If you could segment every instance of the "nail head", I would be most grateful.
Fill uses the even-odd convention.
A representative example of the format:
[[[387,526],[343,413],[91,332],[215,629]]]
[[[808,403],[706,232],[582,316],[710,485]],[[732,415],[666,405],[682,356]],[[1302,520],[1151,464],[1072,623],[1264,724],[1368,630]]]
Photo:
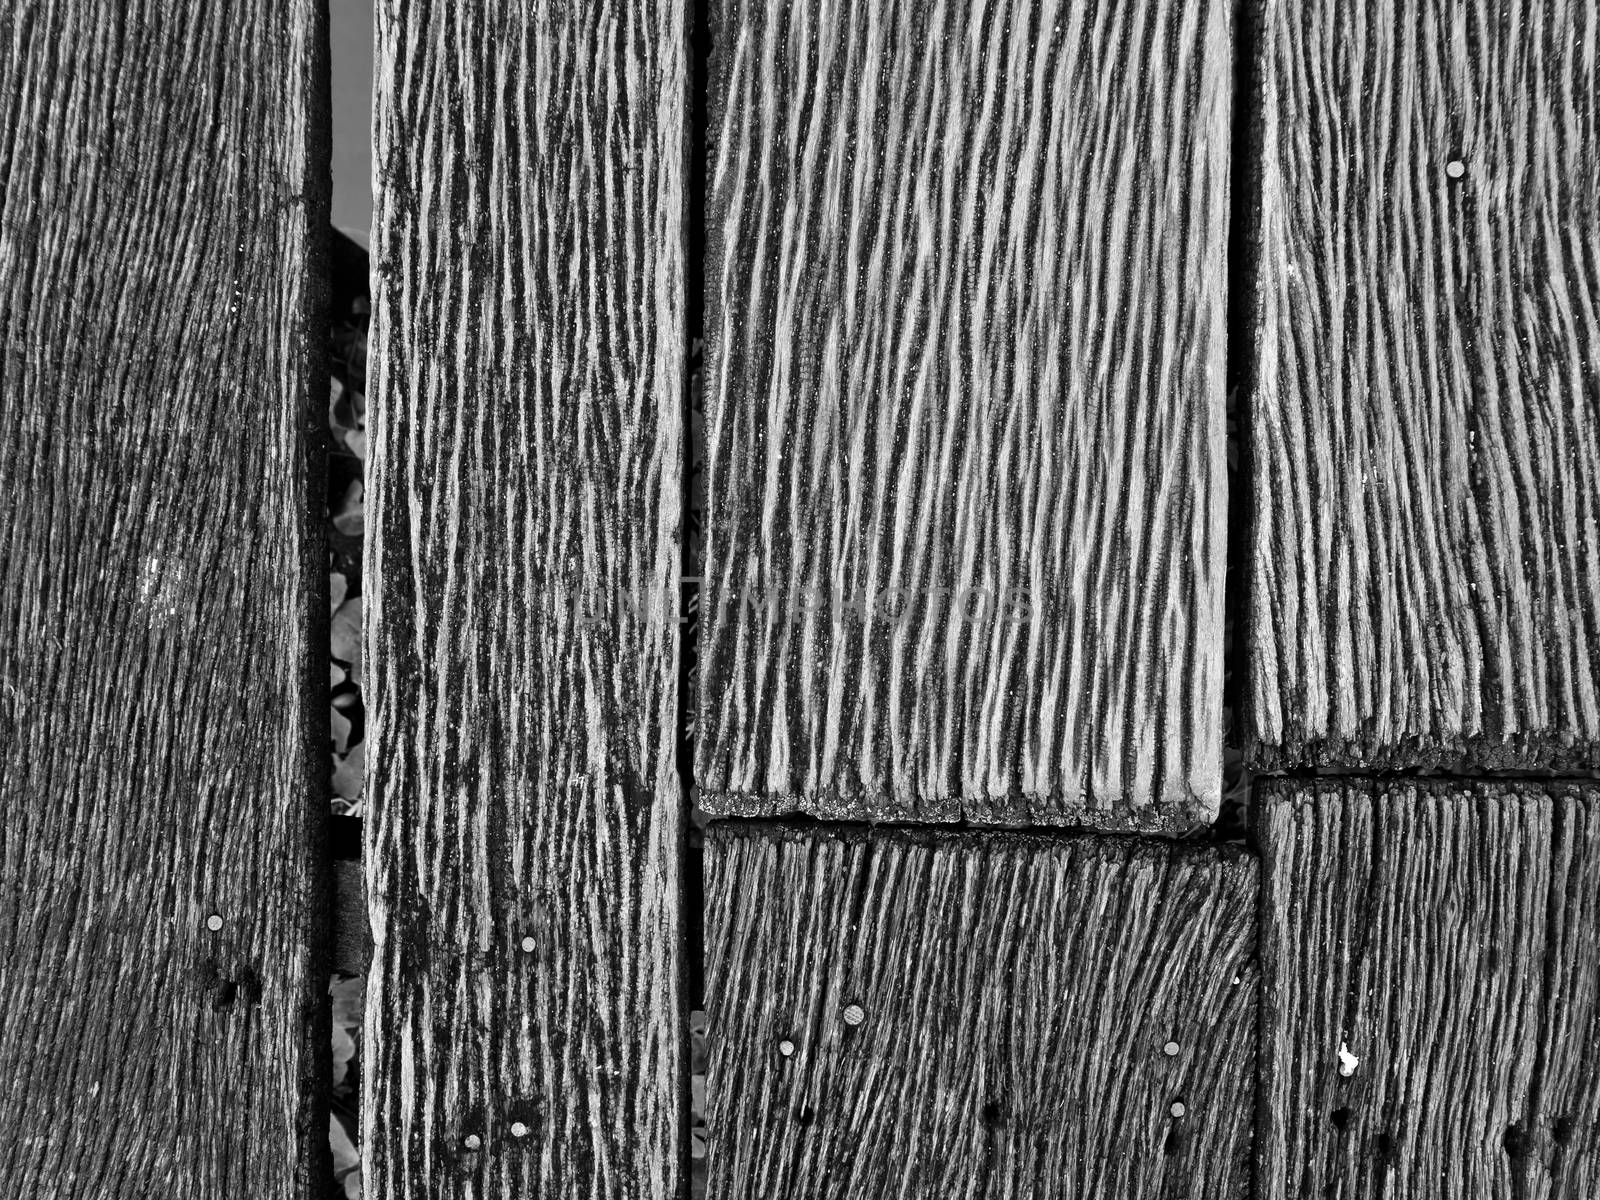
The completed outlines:
[[[1466,168],[1464,162],[1458,159],[1450,159],[1446,165],[1446,174],[1450,179],[1457,180],[1463,178],[1466,173]]]
[[[1185,1116],[1186,1112],[1186,1106],[1180,1102],[1176,1102],[1171,1105],[1171,1115],[1175,1118],[1181,1118]]]
[[[518,1121],[511,1125],[511,1133],[514,1138],[523,1138],[527,1136],[529,1132],[528,1126],[524,1122]]]
[[[482,1145],[482,1141],[478,1134],[468,1134],[464,1140],[464,1146],[469,1151],[476,1151],[480,1149]]]
[[[843,1017],[845,1024],[853,1027],[861,1025],[865,1019],[864,1009],[858,1004],[853,1003],[844,1008]]]
[[[786,1039],[781,1041],[778,1046],[778,1050],[781,1055],[786,1058],[790,1057],[794,1054],[796,1047],[792,1041]]]
[[[213,932],[221,931],[224,923],[223,918],[220,914],[212,913],[206,919],[206,925],[209,930]]]
[[[1164,1053],[1170,1057],[1175,1056],[1179,1053],[1180,1047],[1175,1041],[1168,1041],[1163,1048]]]
[[[524,953],[532,953],[536,948],[537,943],[534,937],[530,935],[522,937],[520,944],[521,948]]]

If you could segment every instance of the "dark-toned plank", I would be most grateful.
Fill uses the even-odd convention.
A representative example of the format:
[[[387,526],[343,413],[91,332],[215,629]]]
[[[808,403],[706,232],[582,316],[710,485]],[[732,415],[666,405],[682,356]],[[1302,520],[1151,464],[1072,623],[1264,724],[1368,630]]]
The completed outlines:
[[[1224,549],[1224,339],[1232,6],[1222,1],[964,4],[729,0],[713,5],[706,277],[708,530],[696,778],[709,811],[751,814],[799,809],[827,816],[1167,825],[1214,815],[1219,802]]]
[[[1261,801],[1258,832],[1265,860],[1262,903],[1263,1022],[1259,1198],[1341,1197],[1586,1198],[1600,1191],[1600,786],[1385,784],[1351,782],[1306,788],[1281,783]]]
[[[430,1196],[671,1197],[680,1178],[680,794],[674,768],[684,329],[683,268],[687,16],[676,0],[547,0],[508,8],[488,0],[425,0],[379,7],[373,372],[367,590],[369,668],[367,874],[376,941],[367,1020],[366,1193],[378,1200]]]
[[[821,1197],[1146,1197],[1245,1197],[1255,1065],[1257,866],[1243,851],[1101,838],[1045,839],[1014,834],[804,833],[757,825],[743,831],[716,825],[707,843],[707,953],[709,1196],[814,1199]]]
[[[320,536],[320,471],[307,433],[326,396],[326,299],[320,280],[328,210],[325,32],[311,0],[230,0],[201,6],[172,0],[23,0],[0,11],[0,946],[0,1195],[20,1197],[322,1197],[327,1155],[326,882],[320,854],[326,811],[326,568]]]
[[[1268,1],[1260,41],[1262,145],[1253,437],[1253,556],[1247,733],[1256,764],[1414,765],[1464,760],[1478,767],[1600,765],[1600,237],[1599,7],[1594,0],[1537,0],[1510,8],[1475,0]]]

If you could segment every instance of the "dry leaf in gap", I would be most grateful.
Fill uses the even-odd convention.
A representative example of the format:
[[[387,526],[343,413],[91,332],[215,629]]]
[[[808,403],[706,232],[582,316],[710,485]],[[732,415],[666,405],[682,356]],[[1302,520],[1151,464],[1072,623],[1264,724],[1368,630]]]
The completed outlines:
[[[343,436],[347,446],[357,457],[361,461],[365,463],[367,459],[367,434],[363,431],[350,431]]]
[[[349,665],[348,674],[359,684],[361,675],[362,629],[362,600],[359,595],[346,601],[334,615],[331,623],[330,634],[332,657]]]
[[[342,534],[349,536],[362,536],[364,527],[364,488],[361,481],[355,480],[350,483],[339,503],[332,519],[335,529]]]
[[[349,736],[351,731],[351,723],[337,707],[331,707],[330,712],[330,726],[335,754],[345,754],[348,749]]]
[[[336,1094],[342,1095],[354,1089],[349,1069],[355,1053],[363,1019],[365,984],[365,977],[360,975],[335,975],[330,982],[329,992],[331,1000],[333,1035],[333,1089]]]
[[[337,611],[344,601],[348,591],[348,580],[343,572],[330,572],[330,614]]]
[[[364,742],[356,745],[345,756],[336,756],[336,766],[333,779],[334,789],[337,795],[348,800],[355,800],[360,796],[364,774]]]
[[[361,1194],[360,1155],[351,1136],[338,1113],[330,1114],[329,1140],[334,1164],[335,1176],[341,1185],[347,1200],[359,1200]]]
[[[346,677],[345,671],[336,664],[330,662],[330,688],[334,688],[343,683]]]

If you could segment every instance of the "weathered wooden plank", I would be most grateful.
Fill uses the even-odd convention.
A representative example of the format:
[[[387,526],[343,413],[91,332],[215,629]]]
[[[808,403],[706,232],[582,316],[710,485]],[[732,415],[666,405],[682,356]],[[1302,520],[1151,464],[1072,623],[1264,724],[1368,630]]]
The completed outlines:
[[[1027,835],[795,831],[757,825],[744,830],[715,825],[706,845],[709,1194],[721,1198],[926,1197],[1244,1197],[1255,1082],[1257,865],[1242,850],[1088,837],[1048,840]]]
[[[19,1197],[322,1197],[327,1170],[326,877],[319,860],[326,809],[326,580],[313,419],[326,400],[326,296],[320,280],[328,213],[325,29],[311,0],[230,0],[201,6],[169,0],[26,0],[0,10],[0,763],[0,1194]]]
[[[369,683],[367,873],[376,942],[367,1021],[365,1182],[368,1196],[670,1197],[679,1184],[682,1035],[678,890],[683,817],[674,767],[679,496],[684,380],[683,250],[687,20],[677,0],[548,0],[508,7],[484,0],[387,3],[379,6],[374,305],[366,579]]]
[[[696,780],[708,811],[751,814],[801,809],[824,816],[1161,826],[1213,815],[1219,803],[1225,503],[1224,297],[1228,212],[1232,6],[1220,0],[1181,4],[1006,0],[999,5],[813,0],[782,6],[726,0],[713,6],[706,276],[708,523]]]
[[[1264,858],[1262,909],[1262,1068],[1257,1195],[1265,1200],[1306,1197],[1589,1197],[1600,1189],[1600,786],[1332,782],[1316,786],[1278,784],[1261,801],[1258,832]]]
[[[1266,0],[1260,43],[1262,137],[1253,437],[1253,517],[1247,734],[1255,764],[1413,765],[1461,761],[1491,767],[1600,764],[1600,244],[1599,6],[1592,0],[1535,0],[1508,10],[1476,0],[1425,0],[1421,3]]]

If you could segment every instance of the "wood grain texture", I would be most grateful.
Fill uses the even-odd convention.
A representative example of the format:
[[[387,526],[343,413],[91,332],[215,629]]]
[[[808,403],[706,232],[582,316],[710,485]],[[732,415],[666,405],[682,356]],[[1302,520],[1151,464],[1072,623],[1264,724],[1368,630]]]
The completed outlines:
[[[682,1040],[679,880],[683,817],[674,763],[684,332],[684,206],[687,16],[676,1],[547,0],[523,4],[383,1],[378,8],[375,265],[366,582],[369,680],[367,870],[375,946],[367,1006],[364,1169],[368,1197],[674,1197],[679,1184]]]
[[[1264,857],[1262,907],[1262,1067],[1256,1195],[1262,1199],[1436,1197],[1585,1200],[1600,1191],[1600,787],[1533,783],[1449,784],[1349,782],[1307,787],[1278,783],[1260,801],[1257,832]]]
[[[1259,766],[1465,764],[1494,768],[1600,765],[1600,247],[1600,7],[1592,0],[1365,2],[1269,0],[1263,6],[1259,247],[1253,402],[1253,560],[1249,628],[1248,756]]]
[[[761,1198],[1102,1197],[1244,1198],[1255,1078],[1257,864],[1241,850],[1089,837],[1052,839],[1004,833],[802,832],[757,824],[743,829],[714,825],[707,844],[708,1196]]]
[[[706,281],[708,520],[696,779],[708,811],[749,815],[801,809],[821,816],[1161,826],[1213,816],[1220,798],[1225,486],[1224,349],[1232,18],[1229,3],[882,0],[808,0],[788,6],[728,0],[712,5]]]
[[[311,0],[229,0],[201,6],[167,0],[23,0],[0,11],[0,761],[0,1195],[20,1197],[322,1197],[327,1170],[326,886],[319,856],[326,813],[326,566],[320,532],[321,466],[311,424],[326,399],[326,294],[320,280],[328,209],[325,30]]]

